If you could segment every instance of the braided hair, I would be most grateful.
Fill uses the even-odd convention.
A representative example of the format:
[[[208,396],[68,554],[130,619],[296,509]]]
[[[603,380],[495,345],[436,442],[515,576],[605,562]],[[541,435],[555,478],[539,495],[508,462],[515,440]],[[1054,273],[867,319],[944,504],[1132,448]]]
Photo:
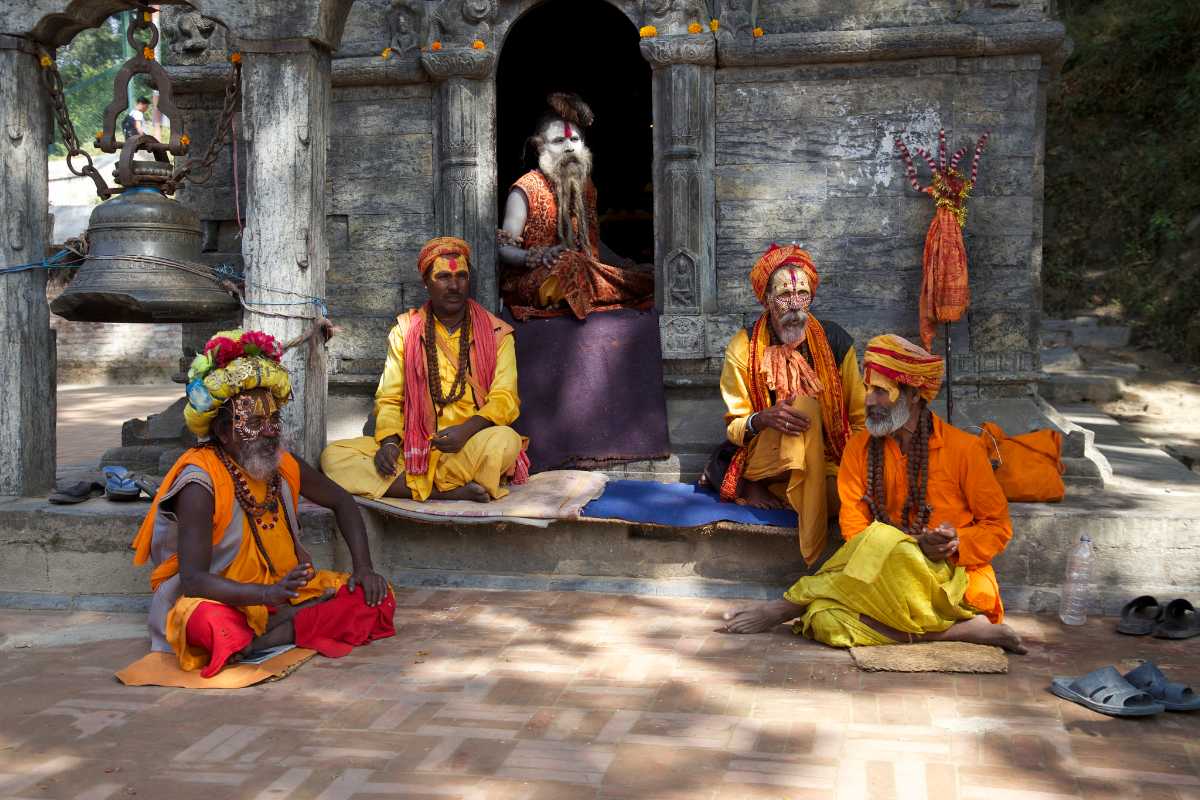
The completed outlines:
[[[929,474],[929,439],[932,428],[932,413],[922,404],[920,408],[916,429],[911,439],[907,458],[908,490],[900,523],[896,527],[913,536],[922,533],[928,525],[932,510],[927,503],[927,493]],[[888,518],[886,488],[884,477],[884,437],[871,436],[868,446],[866,489],[863,498],[875,520],[887,524],[895,524]]]

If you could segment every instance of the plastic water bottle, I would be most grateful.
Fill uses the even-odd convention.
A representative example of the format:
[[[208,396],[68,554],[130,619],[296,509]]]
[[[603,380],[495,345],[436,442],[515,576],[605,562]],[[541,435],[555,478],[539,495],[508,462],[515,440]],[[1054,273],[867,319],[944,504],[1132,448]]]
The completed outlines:
[[[1092,551],[1090,535],[1081,535],[1079,544],[1069,553],[1067,563],[1059,615],[1062,622],[1068,625],[1082,625],[1086,623]]]

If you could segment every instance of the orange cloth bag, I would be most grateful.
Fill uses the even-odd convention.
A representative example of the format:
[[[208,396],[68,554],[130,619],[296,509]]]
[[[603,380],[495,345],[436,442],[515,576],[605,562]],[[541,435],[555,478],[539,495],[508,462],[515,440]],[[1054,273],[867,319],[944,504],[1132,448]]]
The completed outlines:
[[[995,476],[1008,500],[1014,502],[1059,502],[1065,497],[1065,486],[1061,476],[1065,470],[1061,457],[1062,434],[1052,430],[1038,430],[1009,438],[997,423],[985,422],[979,437],[995,469]]]

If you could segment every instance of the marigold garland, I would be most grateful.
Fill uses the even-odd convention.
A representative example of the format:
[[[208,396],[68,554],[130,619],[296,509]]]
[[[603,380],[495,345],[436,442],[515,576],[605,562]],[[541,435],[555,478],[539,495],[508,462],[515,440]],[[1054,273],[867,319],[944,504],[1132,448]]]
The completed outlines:
[[[182,146],[186,147],[190,145],[190,138],[186,133],[181,135],[180,142]]]
[[[144,47],[142,52],[145,60],[152,61],[154,60],[154,50],[149,47]]]
[[[752,32],[753,38],[760,38],[765,35],[765,31],[760,27],[755,27]]]
[[[430,50],[436,52],[442,50],[442,43],[439,41],[434,41],[430,46]]]
[[[702,32],[702,27],[699,22],[692,22],[687,29],[690,34],[698,34]]]
[[[472,48],[476,50],[481,50],[485,49],[486,45],[482,40],[477,39],[472,42]]]
[[[43,68],[48,68],[52,65],[53,61],[49,55],[43,54],[39,60],[40,66]]]
[[[381,52],[381,58],[385,60],[390,59],[393,53],[393,48],[389,47],[385,47]]]
[[[652,25],[647,25],[639,28],[639,34],[641,38],[652,38],[657,36],[657,28]]]
[[[239,64],[242,59],[240,52],[235,52],[230,55],[229,59],[231,63],[235,64]]]
[[[717,32],[719,29],[719,19],[714,18],[709,21],[709,27],[712,32]]]

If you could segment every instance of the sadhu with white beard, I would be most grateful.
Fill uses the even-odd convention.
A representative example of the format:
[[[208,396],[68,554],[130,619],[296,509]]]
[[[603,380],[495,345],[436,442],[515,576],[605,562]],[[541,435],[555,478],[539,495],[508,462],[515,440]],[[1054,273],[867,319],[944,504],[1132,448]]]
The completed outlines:
[[[552,111],[543,116],[529,142],[538,152],[538,168],[523,175],[513,186],[507,200],[503,224],[497,235],[500,261],[506,266],[501,283],[502,298],[517,319],[557,316],[569,313],[582,320],[592,312],[649,304],[653,299],[653,275],[609,251],[599,238],[595,187],[591,180],[592,156],[584,141],[583,132],[595,119],[591,110],[576,94],[554,93],[548,99]],[[625,266],[614,266],[603,261],[623,262]]]
[[[371,640],[392,636],[395,602],[386,581],[374,570],[360,513],[351,495],[311,466],[286,451],[281,434],[280,411],[291,398],[290,376],[280,362],[282,349],[273,337],[258,331],[231,330],[216,334],[191,364],[184,421],[201,443],[183,454],[168,473],[132,545],[135,564],[154,563],[149,623],[152,651],[174,652],[182,670],[198,670],[206,679],[247,652],[292,642],[336,658]],[[332,510],[351,554],[352,574],[313,569],[312,558],[300,543],[297,508],[300,497]]]
[[[864,389],[851,336],[833,321],[820,322],[808,311],[819,286],[819,275],[808,253],[796,245],[772,245],[753,267],[750,276],[753,292],[766,309],[751,328],[739,331],[727,346],[720,385],[726,405],[727,439],[737,450],[723,476],[706,469],[706,477],[720,492],[722,499],[761,507],[792,508],[798,513],[800,549],[807,563],[814,563],[826,547],[827,518],[838,512],[836,481],[842,454],[850,435],[865,426]]]

